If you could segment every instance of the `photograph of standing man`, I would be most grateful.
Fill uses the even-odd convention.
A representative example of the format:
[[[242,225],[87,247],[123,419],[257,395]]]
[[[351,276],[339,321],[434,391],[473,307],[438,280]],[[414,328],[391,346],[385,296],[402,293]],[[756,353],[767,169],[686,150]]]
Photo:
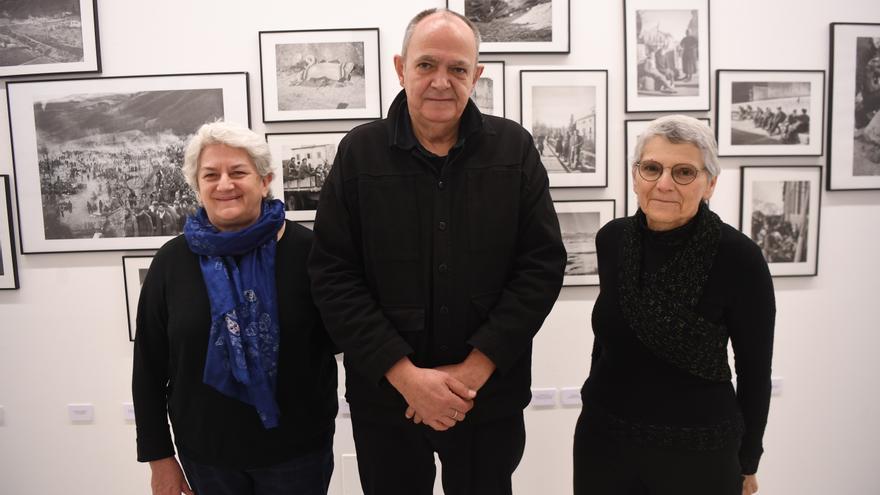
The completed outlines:
[[[450,10],[432,9],[419,13],[407,26],[401,55],[393,58],[402,90],[391,105],[386,118],[354,128],[342,141],[320,197],[309,269],[315,298],[329,333],[345,355],[346,389],[362,487],[366,495],[427,495],[433,493],[436,451],[442,464],[442,483],[446,494],[511,494],[511,479],[526,445],[522,410],[530,401],[532,340],[553,305],[561,288],[566,255],[548,187],[548,179],[530,134],[513,121],[482,114],[469,98],[483,69],[477,62],[480,34],[471,22]]]

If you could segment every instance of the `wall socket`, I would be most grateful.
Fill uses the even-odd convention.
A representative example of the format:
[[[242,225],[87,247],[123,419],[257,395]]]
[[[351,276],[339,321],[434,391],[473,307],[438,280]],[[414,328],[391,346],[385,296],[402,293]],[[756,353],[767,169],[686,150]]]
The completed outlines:
[[[133,404],[132,402],[124,402],[122,405],[122,410],[123,420],[127,423],[135,423],[135,416]]]
[[[339,407],[338,410],[337,417],[343,417],[347,418],[350,417],[350,407],[344,396],[338,396],[338,403]]]
[[[783,377],[771,377],[771,396],[781,396],[783,392]]]
[[[582,406],[581,395],[581,391],[580,387],[564,387],[560,389],[560,402],[563,407],[569,407],[573,408]]]
[[[87,403],[81,403],[77,404],[68,404],[67,406],[69,419],[71,423],[78,424],[89,424],[94,422],[94,405]]]
[[[5,426],[5,411],[3,406],[0,406],[0,427]]]
[[[531,396],[532,394],[530,405],[534,408],[554,408],[557,404],[556,400],[557,390],[556,388],[531,388]]]

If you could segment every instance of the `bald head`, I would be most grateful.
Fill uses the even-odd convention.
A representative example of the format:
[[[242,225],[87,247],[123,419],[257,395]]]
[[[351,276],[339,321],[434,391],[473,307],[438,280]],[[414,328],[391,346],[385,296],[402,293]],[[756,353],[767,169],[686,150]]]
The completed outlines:
[[[481,37],[478,29],[474,23],[465,17],[458,13],[444,8],[430,8],[422,11],[415,16],[409,23],[406,28],[401,51],[401,57],[406,58],[409,45],[418,24],[430,17],[442,16],[454,22],[461,22],[470,29],[473,34],[475,53],[479,54],[479,46],[481,41]]]

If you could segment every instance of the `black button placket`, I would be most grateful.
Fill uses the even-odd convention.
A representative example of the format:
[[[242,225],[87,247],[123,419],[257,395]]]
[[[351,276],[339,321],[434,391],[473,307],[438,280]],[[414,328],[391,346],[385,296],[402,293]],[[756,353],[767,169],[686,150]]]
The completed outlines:
[[[432,235],[435,273],[433,277],[433,295],[432,308],[434,335],[434,340],[441,357],[449,351],[449,342],[451,334],[451,323],[449,303],[452,290],[453,272],[455,267],[451,265],[451,233],[452,192],[450,177],[455,151],[450,149],[449,157],[440,171],[434,192],[433,224]]]

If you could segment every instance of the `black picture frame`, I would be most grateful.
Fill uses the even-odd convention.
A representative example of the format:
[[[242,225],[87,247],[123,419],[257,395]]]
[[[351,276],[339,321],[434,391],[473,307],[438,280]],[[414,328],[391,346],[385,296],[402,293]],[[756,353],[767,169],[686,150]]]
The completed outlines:
[[[0,290],[10,290],[19,289],[19,285],[18,272],[12,215],[12,207],[10,181],[10,175],[0,175]]]
[[[567,258],[563,286],[592,286],[599,285],[598,262],[596,255],[595,236],[599,229],[608,222],[615,218],[615,200],[565,200],[553,202],[559,220],[562,237],[567,253]]]
[[[128,335],[129,341],[134,342],[136,335],[136,320],[138,304],[141,290],[146,274],[154,257],[153,255],[147,255],[129,256],[122,256],[123,278],[126,300],[126,312],[128,324]]]
[[[510,11],[502,7],[496,11],[495,6],[486,5],[485,12],[468,12],[466,8],[467,0],[446,0],[446,8],[466,17],[477,26],[481,34],[480,54],[512,54],[516,53],[539,54],[570,54],[570,35],[571,27],[570,0],[546,0],[539,4],[520,11]],[[530,22],[515,22],[523,15],[530,17]],[[516,38],[501,40],[502,34],[507,37]],[[537,18],[541,24],[534,28]],[[549,31],[545,26],[549,20]],[[491,3],[485,0],[484,4]]]
[[[717,69],[716,74],[715,132],[719,156],[819,156],[823,154],[824,138],[825,71],[819,70],[773,70]],[[792,111],[802,111],[798,116],[807,116],[806,130],[801,130],[802,121],[788,121]],[[768,119],[767,112],[759,109],[762,105],[775,115]],[[777,121],[780,110],[784,120]]]
[[[864,23],[836,22],[830,24],[830,41],[828,123],[826,162],[826,189],[831,191],[880,190],[880,137],[880,111],[878,107],[880,92],[867,69],[870,60],[880,55],[880,49],[873,40],[880,39],[880,23]],[[872,96],[866,97],[868,90]],[[880,71],[876,66],[874,72]]]
[[[19,237],[23,254],[64,252],[156,249],[182,230],[180,218],[196,204],[195,195],[186,185],[180,169],[184,144],[202,124],[220,119],[250,127],[247,72],[131,76],[11,82],[7,84],[8,107],[18,201]],[[150,221],[136,218],[142,213],[152,217]]]
[[[710,60],[710,0],[624,0],[624,26],[625,108],[627,113],[683,111],[710,111],[710,87],[711,83]],[[653,29],[642,30],[642,26],[652,26]]]
[[[381,83],[381,57],[379,28],[366,28],[263,31],[258,32],[261,79],[262,113],[264,122],[326,121],[339,120],[371,120],[382,118]]]
[[[53,5],[57,11],[46,10],[46,5],[33,2],[19,2],[4,9],[7,16],[7,37],[16,40],[0,49],[0,79],[27,76],[55,75],[81,73],[101,73],[100,43],[98,25],[97,0],[76,0],[76,9],[65,9],[60,1]],[[53,29],[47,29],[50,23]]]
[[[818,258],[822,183],[822,167],[810,165],[768,166],[748,166],[741,166],[740,193],[740,230],[755,242],[761,249],[773,277],[814,276],[818,275]]]

